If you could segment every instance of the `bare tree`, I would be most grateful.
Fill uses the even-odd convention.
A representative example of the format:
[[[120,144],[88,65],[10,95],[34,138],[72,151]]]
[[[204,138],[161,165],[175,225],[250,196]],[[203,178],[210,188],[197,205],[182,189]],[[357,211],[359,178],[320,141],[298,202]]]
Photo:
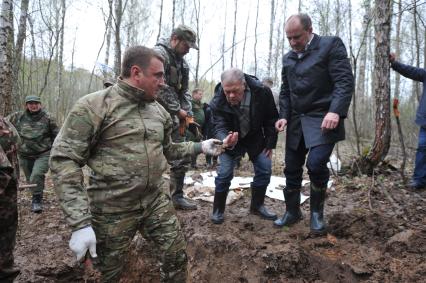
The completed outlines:
[[[200,0],[194,0],[194,4],[196,23],[197,45],[200,46],[200,15],[201,5]],[[197,50],[197,58],[195,72],[195,79],[194,77],[195,83],[195,87],[198,87],[199,81],[199,77],[200,57],[200,50],[201,49]]]
[[[389,84],[390,73],[388,60],[390,36],[391,5],[389,0],[375,0],[375,15],[374,19],[375,27],[375,56],[374,89],[376,104],[376,113],[375,136],[373,144],[368,154],[364,159],[361,168],[363,172],[371,173],[374,167],[382,161],[383,161],[389,151],[391,135],[390,104],[390,82]]]
[[[258,20],[259,12],[259,0],[257,0],[256,16],[255,25],[254,36],[255,34],[254,51],[254,75],[257,76],[257,41],[258,36],[257,35]]]
[[[2,2],[0,18],[0,86],[0,97],[1,101],[0,106],[0,115],[6,115],[10,113],[12,109],[12,93],[13,87],[12,80],[13,82],[12,73],[12,59],[13,37],[13,18],[9,15],[13,14],[13,4],[11,0],[3,0]]]
[[[271,0],[270,3],[271,3],[270,18],[271,16],[270,21],[269,42],[269,48],[267,66],[267,75],[270,76],[271,76],[272,61],[272,57],[273,39],[273,34],[275,19],[275,0]]]
[[[160,12],[159,27],[157,38],[157,42],[160,39],[162,26],[162,22],[163,8],[163,0],[161,0],[160,8]]]
[[[13,61],[13,94],[12,94],[15,99],[13,99],[13,108],[16,110],[19,104],[20,106],[19,83],[18,77],[21,66],[24,41],[26,37],[26,26],[28,15],[29,0],[21,0],[21,9],[18,27],[18,31],[17,36]]]
[[[247,17],[246,20],[245,31],[243,47],[242,54],[242,64],[241,69],[244,70],[244,66],[245,56],[246,47],[248,31],[249,22],[250,14],[250,9],[248,9]],[[251,5],[251,0],[250,3]]]
[[[114,16],[115,14],[114,20],[115,26],[114,24],[115,30],[115,46],[114,65],[114,72],[116,77],[120,74],[121,66],[121,36],[120,34],[121,30],[121,26],[123,11],[123,5],[122,0],[115,0],[115,7],[114,12],[115,10]]]
[[[233,36],[232,44],[231,55],[231,67],[233,67],[234,55],[235,49],[236,35],[237,17],[238,4],[238,0],[234,0],[234,19]]]

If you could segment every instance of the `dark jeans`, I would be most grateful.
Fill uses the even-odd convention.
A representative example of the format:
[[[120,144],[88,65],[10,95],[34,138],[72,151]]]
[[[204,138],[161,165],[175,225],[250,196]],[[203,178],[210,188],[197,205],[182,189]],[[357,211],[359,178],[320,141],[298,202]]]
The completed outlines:
[[[305,164],[306,154],[308,154],[306,165],[310,181],[316,186],[322,188],[326,187],[330,175],[329,170],[327,167],[327,163],[332,152],[335,144],[322,144],[308,149],[305,146],[304,140],[302,139],[296,151],[286,146],[285,159],[285,167],[284,172],[286,179],[286,185],[287,189],[300,189],[302,184],[303,166]]]
[[[226,153],[224,153],[219,156],[220,163],[217,172],[217,176],[215,179],[215,187],[216,192],[224,192],[228,191],[233,177],[233,172],[239,156],[232,156]],[[265,187],[269,184],[272,171],[271,166],[271,159],[267,157],[264,153],[260,153],[252,162],[254,167],[254,174],[253,181],[250,185],[254,188]]]
[[[426,186],[426,126],[421,126],[423,127],[420,127],[419,135],[418,146],[416,153],[415,164],[414,173],[412,178],[415,185],[420,187],[425,186]]]

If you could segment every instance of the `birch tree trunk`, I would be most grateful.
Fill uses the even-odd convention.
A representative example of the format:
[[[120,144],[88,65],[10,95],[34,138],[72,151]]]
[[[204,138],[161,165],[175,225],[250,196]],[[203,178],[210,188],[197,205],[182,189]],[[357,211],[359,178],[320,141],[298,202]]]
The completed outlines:
[[[390,0],[375,0],[375,60],[374,83],[374,91],[376,103],[376,111],[375,136],[373,144],[369,152],[365,158],[362,167],[362,171],[368,173],[372,173],[374,167],[384,160],[389,150],[390,145],[391,133],[390,106],[390,72],[388,60],[390,37],[391,4]]]
[[[2,2],[0,18],[0,87],[0,115],[8,115],[12,110],[12,92],[13,88],[12,67],[12,59],[13,37],[13,18],[9,16],[13,13],[13,5],[12,0],[3,0]]]
[[[159,40],[161,35],[162,23],[163,6],[163,0],[161,0],[160,8],[160,12],[159,27],[157,38],[157,43]],[[120,1],[122,0],[118,0],[116,1]]]
[[[257,0],[256,18],[255,23],[255,27],[254,34],[255,38],[254,47],[254,75],[257,76],[257,41],[257,29],[258,25],[259,7],[259,0]]]

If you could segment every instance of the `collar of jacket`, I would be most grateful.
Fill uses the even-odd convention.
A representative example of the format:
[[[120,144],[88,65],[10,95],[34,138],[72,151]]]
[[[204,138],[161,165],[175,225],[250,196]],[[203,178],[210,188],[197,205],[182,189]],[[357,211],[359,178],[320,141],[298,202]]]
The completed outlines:
[[[42,109],[36,113],[31,113],[27,108],[25,111],[25,115],[28,117],[33,121],[39,121],[46,113],[44,109]]]
[[[296,52],[292,50],[289,53],[289,54],[288,58],[296,60],[300,60],[308,56],[313,50],[317,50],[319,47],[319,42],[320,36],[319,36],[316,34],[314,34],[314,36],[309,44],[307,49],[303,52],[301,57],[299,59],[297,52]]]
[[[183,59],[183,57],[176,54],[175,50],[171,47],[170,42],[171,39],[169,38],[161,38],[156,45],[161,46],[168,52],[170,56],[172,56],[175,61],[179,61]]]
[[[218,111],[222,111],[230,113],[234,113],[226,99],[221,83],[220,83],[216,85],[214,93],[215,94],[210,104],[211,108]],[[246,83],[252,94],[251,99],[251,104],[255,99],[256,93],[261,89],[263,89],[263,86],[259,80],[254,76],[248,75],[249,74],[244,74]]]
[[[137,103],[146,102],[150,102],[155,101],[152,99],[147,99],[145,96],[145,91],[142,89],[133,86],[129,84],[122,79],[120,76],[117,80],[116,89],[119,94],[124,97],[125,97],[130,100]]]

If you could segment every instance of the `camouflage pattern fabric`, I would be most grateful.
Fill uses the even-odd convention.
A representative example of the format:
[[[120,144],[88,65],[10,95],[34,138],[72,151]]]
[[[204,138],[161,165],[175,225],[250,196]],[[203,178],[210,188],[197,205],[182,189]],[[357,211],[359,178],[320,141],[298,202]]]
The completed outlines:
[[[37,113],[31,113],[27,110],[19,112],[15,112],[6,118],[14,125],[20,136],[22,141],[18,152],[20,156],[30,158],[36,158],[40,155],[47,152],[51,149],[54,140],[59,131],[59,129],[55,120],[49,113],[44,110],[42,110]]]
[[[203,107],[203,103],[201,101],[199,102],[193,100],[192,103],[192,108],[194,119],[195,122],[200,125],[201,128],[199,130],[201,131],[205,123],[205,116]],[[203,136],[195,136],[191,131],[187,131],[186,138],[189,141],[201,141],[202,137]]]
[[[128,252],[129,246],[136,232],[140,231],[144,238],[151,241],[161,253],[162,262],[160,274],[162,282],[186,282],[187,263],[186,244],[179,222],[175,214],[175,211],[168,195],[161,193],[148,205],[142,209],[134,211],[112,214],[101,214],[93,213],[92,226],[97,236],[97,247],[99,260],[96,267],[102,274],[101,282],[118,282],[124,265],[126,261],[125,258]]]
[[[31,158],[27,158],[20,156],[19,160],[20,168],[24,171],[26,178],[27,182],[38,185],[32,189],[32,195],[43,195],[44,188],[45,182],[45,175],[49,169],[48,165],[49,157],[49,153],[44,153],[35,159]]]
[[[148,206],[161,192],[168,193],[167,183],[162,176],[167,167],[167,160],[177,159],[196,154],[201,153],[201,144],[191,142],[176,144],[171,141],[172,123],[170,116],[164,108],[156,101],[145,101],[143,90],[135,88],[120,80],[112,87],[90,94],[78,100],[68,116],[53,146],[50,159],[50,166],[56,191],[68,222],[75,230],[90,224],[91,216],[89,210],[90,201],[90,211],[98,214],[134,211]],[[81,167],[86,164],[91,168],[87,193],[82,184],[83,176]]]
[[[171,204],[169,192],[165,181],[162,176],[166,169],[168,160],[181,158],[200,153],[202,144],[190,142],[176,144],[171,141],[172,123],[170,115],[158,102],[145,100],[145,94],[143,90],[131,86],[120,79],[116,85],[79,99],[68,116],[53,146],[51,154],[50,164],[56,192],[67,220],[74,230],[92,224],[99,241],[97,250],[99,257],[101,273],[106,282],[116,282],[122,268],[122,258],[136,230],[142,231],[143,235],[154,242],[164,253],[161,276],[164,282],[186,282],[186,265],[185,242],[174,210]],[[83,175],[81,167],[87,164],[91,171],[87,190],[82,186]]]
[[[13,249],[14,249],[18,218],[17,205],[17,175],[19,171],[17,157],[17,146],[19,143],[19,136],[13,125],[0,116],[0,244],[0,282],[13,282],[14,277],[20,272],[14,266]]]
[[[177,112],[182,109],[188,112],[192,112],[192,98],[188,91],[189,75],[189,66],[183,58],[175,54],[170,45],[170,38],[162,39],[155,45],[154,49],[165,58],[164,68],[165,72],[165,82],[167,85],[159,91],[157,100],[170,114],[173,120],[173,130],[172,139],[174,143],[184,142],[186,139],[179,134],[179,120],[177,116]],[[188,171],[191,158],[189,157],[184,159],[171,161],[170,163],[171,169],[171,180],[180,179],[184,177],[186,172]],[[172,185],[173,187],[173,181],[171,181]]]

